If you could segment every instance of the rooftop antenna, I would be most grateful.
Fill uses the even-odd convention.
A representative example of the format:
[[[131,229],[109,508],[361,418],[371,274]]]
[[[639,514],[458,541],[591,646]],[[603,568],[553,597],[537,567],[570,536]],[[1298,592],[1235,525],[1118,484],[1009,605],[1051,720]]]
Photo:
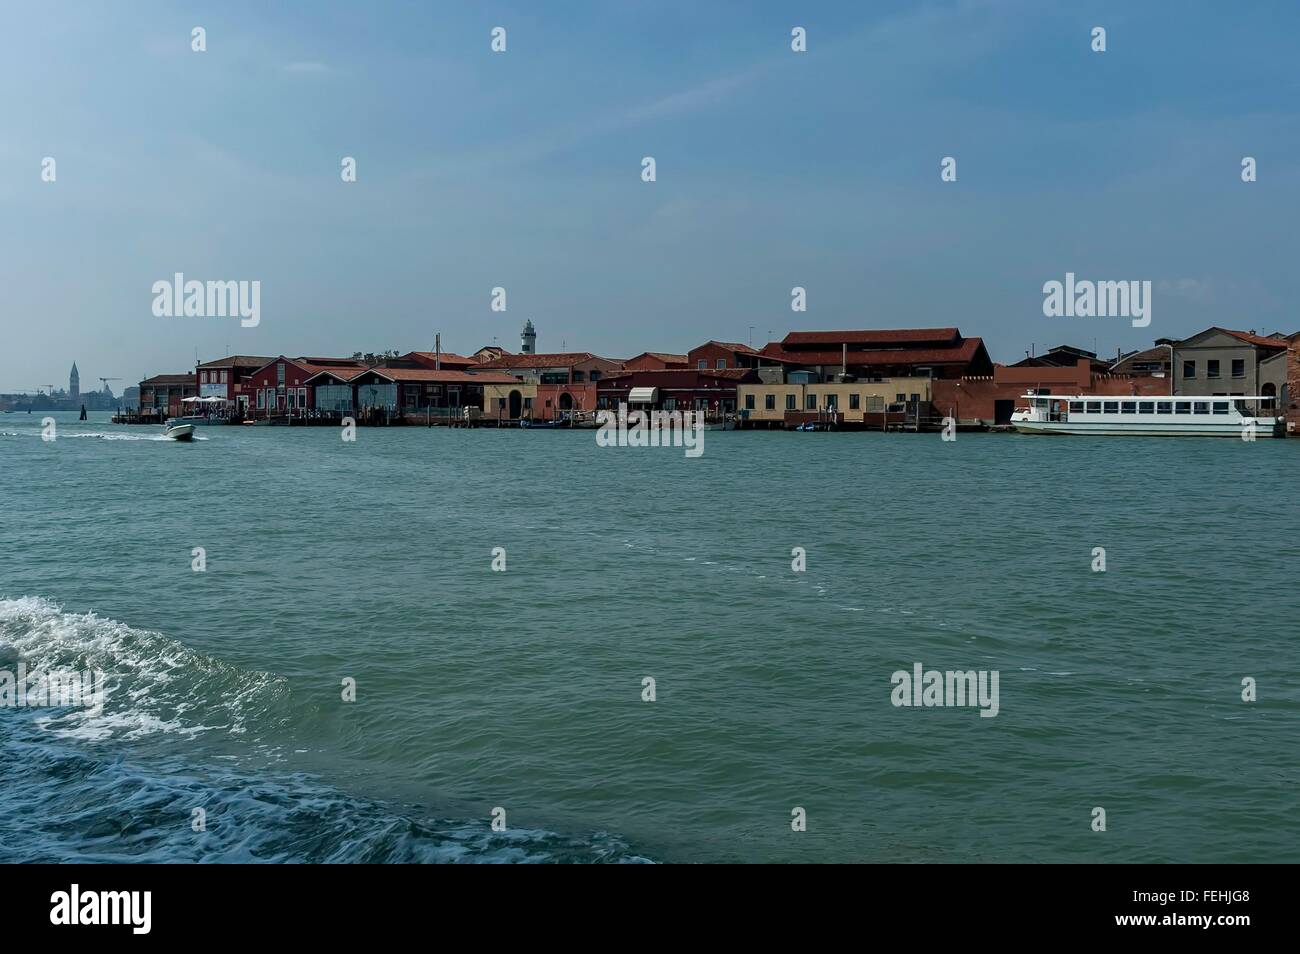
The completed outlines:
[[[752,340],[753,331],[755,326],[749,325],[749,334],[748,345],[752,350]]]

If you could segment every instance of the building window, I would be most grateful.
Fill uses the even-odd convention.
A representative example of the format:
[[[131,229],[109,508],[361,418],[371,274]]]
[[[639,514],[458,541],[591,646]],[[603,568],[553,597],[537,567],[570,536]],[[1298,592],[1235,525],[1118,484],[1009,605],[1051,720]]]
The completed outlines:
[[[786,396],[786,405],[785,403],[786,410],[792,411],[797,409],[797,399],[796,395],[792,393],[788,393]]]
[[[828,409],[833,410],[838,407],[838,400],[837,402],[838,395],[834,393],[829,393],[825,395],[825,407]]]
[[[1244,359],[1232,359],[1231,366],[1231,373],[1233,378],[1245,378],[1245,363]]]
[[[806,397],[806,410],[816,410],[816,395],[813,393],[808,393]]]
[[[857,393],[853,393],[849,395],[849,404],[850,410],[859,410],[861,405],[860,403],[861,395]]]
[[[725,358],[721,358],[716,360],[716,369],[726,369],[727,365]]]
[[[770,411],[775,410],[775,395],[770,393],[765,396],[765,410]]]
[[[219,373],[220,375],[220,383],[225,384],[228,382],[227,371],[222,369]]]
[[[755,395],[751,394],[745,394],[745,408],[748,410],[754,410],[756,406]]]
[[[697,370],[708,370],[708,364],[707,359],[699,359],[697,362]]]
[[[896,393],[896,403],[906,403],[906,395],[903,393]]]
[[[584,382],[584,372],[579,370],[574,369],[572,377],[574,383],[580,383]]]
[[[883,410],[884,406],[884,400],[883,396],[877,395],[869,395],[868,398],[867,410],[873,412],[879,412]]]
[[[909,402],[913,404],[919,403],[920,398],[919,394],[909,394]]]
[[[589,371],[588,378],[590,382],[598,382],[601,378],[601,371],[593,369]]]
[[[1207,378],[1218,378],[1220,373],[1220,364],[1219,360],[1211,359],[1207,361]]]
[[[260,389],[257,392],[257,406],[260,410],[265,408],[265,391]]]
[[[1196,378],[1196,362],[1193,360],[1185,360],[1183,363],[1183,378]]]

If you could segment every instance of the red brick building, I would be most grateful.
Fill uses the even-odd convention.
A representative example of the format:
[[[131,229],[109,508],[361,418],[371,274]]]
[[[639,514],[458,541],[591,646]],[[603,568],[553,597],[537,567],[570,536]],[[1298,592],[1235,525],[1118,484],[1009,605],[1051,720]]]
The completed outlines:
[[[179,374],[163,374],[154,376],[139,382],[141,415],[145,417],[171,417],[182,416],[188,413],[189,405],[182,403],[184,398],[197,396],[196,376],[194,372]]]
[[[250,402],[248,415],[255,417],[297,416],[315,408],[314,393],[316,388],[308,386],[308,380],[323,371],[354,372],[365,368],[364,363],[356,359],[320,357],[290,359],[282,355],[250,374],[246,386]]]
[[[199,397],[206,398],[216,397],[231,403],[222,410],[229,410],[238,416],[243,416],[254,399],[248,385],[253,373],[275,360],[271,357],[234,355],[198,364],[196,370]]]
[[[1066,395],[1081,394],[1124,396],[1155,396],[1171,394],[1171,379],[1144,374],[1094,374],[1089,359],[1079,358],[1074,367],[1008,367],[996,364],[991,375],[935,379],[932,385],[932,407],[937,415],[954,417],[959,423],[1008,424],[1015,407],[1024,403],[1022,397],[1029,388],[1041,393]]]
[[[691,350],[686,357],[686,367],[695,370],[724,370],[740,368],[751,368],[757,366],[757,351],[746,345],[712,340]]]
[[[690,367],[688,355],[646,351],[621,363],[624,370],[653,370],[684,369]]]
[[[984,376],[993,374],[993,364],[980,337],[963,337],[957,327],[945,328],[790,332],[780,343],[769,343],[758,354],[763,363],[780,363],[788,368],[813,371],[823,380],[840,373],[863,377],[932,377],[938,379],[955,379],[967,376]]]

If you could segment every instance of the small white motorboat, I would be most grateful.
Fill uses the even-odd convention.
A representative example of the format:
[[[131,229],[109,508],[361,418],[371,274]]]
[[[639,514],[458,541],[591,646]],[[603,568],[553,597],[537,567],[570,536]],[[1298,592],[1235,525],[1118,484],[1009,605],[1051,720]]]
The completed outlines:
[[[194,425],[190,424],[169,424],[165,425],[164,436],[170,439],[178,441],[191,441],[193,437]]]

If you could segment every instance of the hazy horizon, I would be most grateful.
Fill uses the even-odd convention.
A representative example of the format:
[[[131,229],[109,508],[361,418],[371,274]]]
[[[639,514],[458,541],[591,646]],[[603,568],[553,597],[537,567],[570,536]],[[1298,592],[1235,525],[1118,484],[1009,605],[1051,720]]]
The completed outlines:
[[[957,326],[1005,363],[1062,343],[1110,355],[1217,325],[1265,333],[1300,329],[1288,293],[1297,198],[1297,8],[1266,4],[1249,11],[1207,3],[1062,3],[992,2],[699,5],[634,3],[423,5],[17,4],[0,39],[0,76],[11,91],[0,127],[0,252],[6,289],[0,393],[63,386],[76,360],[84,392],[115,376],[114,390],[228,354],[323,355],[433,347],[466,354],[492,342],[516,351],[525,319],[537,326],[539,351],[588,351],[621,359],[648,350],[683,352],[709,338],[761,344],[797,329]],[[1151,280],[1153,321],[1044,318],[1042,285],[1069,272],[1094,280]],[[235,318],[155,318],[151,285],[178,272],[194,279],[261,282],[261,323],[244,329]],[[791,287],[807,288],[808,311],[790,311]],[[791,51],[791,28],[807,29],[807,53]],[[958,181],[940,181],[943,157],[956,157]],[[1256,158],[1259,181],[1242,182],[1241,159]],[[641,157],[655,157],[657,181],[641,181]],[[342,158],[356,157],[357,182],[341,180]],[[1107,29],[1105,53],[1090,49],[1092,27]],[[491,311],[491,291],[506,288],[508,311]],[[495,26],[507,29],[507,51],[490,50]],[[205,29],[206,51],[191,50],[192,28]],[[41,180],[44,158],[57,161],[55,182]]]

